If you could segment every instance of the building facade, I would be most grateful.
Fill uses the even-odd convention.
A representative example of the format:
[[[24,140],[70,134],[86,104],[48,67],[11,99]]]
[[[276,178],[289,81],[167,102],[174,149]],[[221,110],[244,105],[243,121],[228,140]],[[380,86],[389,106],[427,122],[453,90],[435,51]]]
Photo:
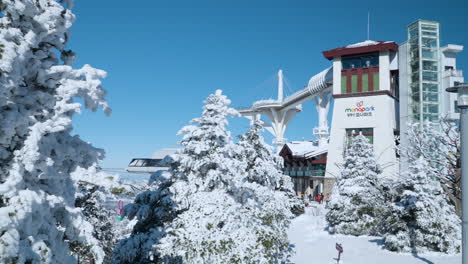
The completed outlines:
[[[297,194],[304,195],[321,191],[331,194],[333,181],[340,173],[340,166],[343,162],[344,151],[351,138],[361,133],[373,144],[377,161],[383,169],[382,177],[398,177],[400,173],[408,168],[405,158],[398,155],[397,144],[405,145],[408,141],[406,134],[408,123],[431,121],[436,122],[443,118],[454,120],[459,119],[456,94],[444,92],[446,88],[464,81],[462,70],[457,69],[456,55],[463,50],[463,46],[450,44],[442,46],[440,42],[440,24],[434,21],[418,20],[409,25],[406,30],[407,41],[399,45],[392,41],[375,41],[369,40],[322,52],[324,57],[332,62],[332,97],[334,101],[329,141],[322,140],[322,152],[318,153],[307,141],[287,143],[280,154],[285,160],[285,173],[292,177]],[[325,172],[320,176],[311,174],[318,161],[324,162]]]
[[[395,135],[398,131],[399,116],[397,115],[399,90],[398,79],[398,46],[395,42],[369,41],[362,42],[323,52],[326,58],[333,61],[333,93],[334,103],[326,169],[327,177],[337,177],[340,173],[340,166],[343,162],[343,153],[351,138],[361,133],[368,137],[373,146],[379,163],[383,165],[383,175],[392,177],[398,174],[398,164],[395,145]]]
[[[284,174],[289,175],[293,183],[294,190],[298,196],[307,198],[310,197],[315,197],[319,194],[323,194],[326,201],[330,199],[335,178],[325,176],[327,157],[327,149],[320,146],[319,141],[293,141],[284,145],[279,154],[284,160],[284,166],[283,170]]]
[[[400,141],[402,145],[408,144],[407,131],[409,123],[437,122],[442,118],[451,120],[455,120],[459,119],[459,114],[456,106],[457,95],[446,92],[446,88],[454,86],[456,82],[463,82],[464,80],[462,71],[457,69],[456,62],[456,54],[463,50],[463,46],[450,44],[441,47],[440,42],[440,25],[438,22],[425,20],[418,20],[407,26],[407,41],[403,43],[399,46],[398,57],[399,59],[400,99]],[[400,164],[400,170],[405,171],[408,167],[406,157],[401,157]]]

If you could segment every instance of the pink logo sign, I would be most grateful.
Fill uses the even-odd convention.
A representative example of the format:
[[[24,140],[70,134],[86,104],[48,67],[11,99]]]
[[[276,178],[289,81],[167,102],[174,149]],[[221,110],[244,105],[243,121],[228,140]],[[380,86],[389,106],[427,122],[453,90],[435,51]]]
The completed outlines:
[[[363,105],[363,101],[359,101],[361,102],[357,102],[356,105],[358,107],[362,107]]]

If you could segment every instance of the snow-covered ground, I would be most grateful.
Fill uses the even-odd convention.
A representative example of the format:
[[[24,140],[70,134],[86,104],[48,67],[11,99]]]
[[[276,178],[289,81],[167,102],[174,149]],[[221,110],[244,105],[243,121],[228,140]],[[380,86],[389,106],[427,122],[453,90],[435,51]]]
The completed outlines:
[[[342,254],[340,264],[365,264],[369,263],[376,264],[457,264],[461,263],[461,255],[450,255],[435,253],[429,253],[414,255],[408,253],[400,254],[389,251],[381,248],[379,237],[363,236],[359,237],[340,235],[331,235],[324,230],[326,226],[325,215],[326,211],[322,206],[306,208],[306,213],[294,219],[289,231],[289,239],[295,246],[296,253],[292,259],[295,264],[336,264],[337,251],[335,248],[335,243],[342,243],[345,252]],[[123,180],[141,184],[149,178],[149,174],[135,174],[126,172],[125,169],[103,169],[109,173],[119,174]]]
[[[326,224],[323,207],[314,208],[308,207],[306,213],[293,220],[289,233],[289,239],[295,246],[296,253],[292,260],[298,264],[336,264],[337,252],[335,248],[335,243],[341,243],[344,251],[341,257],[340,264],[364,264],[368,263],[377,264],[416,264],[420,263],[433,264],[457,264],[461,263],[461,254],[455,255],[450,255],[435,253],[428,253],[415,255],[409,254],[399,254],[382,249],[380,245],[381,239],[377,237],[363,236],[359,237],[340,235],[331,235],[325,230]]]

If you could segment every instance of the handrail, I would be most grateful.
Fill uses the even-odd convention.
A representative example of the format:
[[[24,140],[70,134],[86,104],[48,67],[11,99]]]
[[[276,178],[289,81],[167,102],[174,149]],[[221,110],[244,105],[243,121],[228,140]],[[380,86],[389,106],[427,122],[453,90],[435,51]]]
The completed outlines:
[[[332,79],[333,67],[330,67],[310,78],[307,86],[305,88],[298,91],[287,97],[281,102],[277,100],[272,99],[262,100],[253,103],[252,107],[248,108],[239,108],[238,110],[242,112],[254,112],[259,108],[263,106],[273,105],[279,108],[285,108],[298,102],[310,96],[315,96],[319,94],[329,87],[332,83]]]

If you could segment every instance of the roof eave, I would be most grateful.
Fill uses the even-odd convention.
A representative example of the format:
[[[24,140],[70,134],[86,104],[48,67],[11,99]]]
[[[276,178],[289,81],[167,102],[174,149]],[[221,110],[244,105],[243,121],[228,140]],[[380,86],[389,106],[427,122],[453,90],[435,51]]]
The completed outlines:
[[[343,56],[347,56],[361,54],[387,50],[394,51],[394,52],[398,51],[398,45],[394,42],[389,42],[385,43],[381,43],[374,45],[364,46],[360,47],[350,48],[343,47],[330,50],[322,52],[323,56],[329,60],[331,60],[335,57]]]

